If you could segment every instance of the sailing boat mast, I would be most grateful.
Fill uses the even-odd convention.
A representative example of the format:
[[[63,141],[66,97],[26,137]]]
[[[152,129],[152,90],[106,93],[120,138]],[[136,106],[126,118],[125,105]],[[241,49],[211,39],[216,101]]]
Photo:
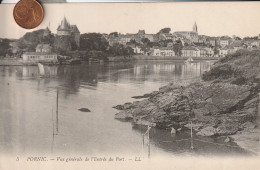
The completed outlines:
[[[58,135],[58,129],[59,131],[58,126],[58,96],[59,92],[57,88],[56,106],[56,133],[55,131],[54,124],[53,113],[53,109],[52,112],[52,123],[53,127],[52,140],[51,150],[53,153],[54,141],[55,135]]]

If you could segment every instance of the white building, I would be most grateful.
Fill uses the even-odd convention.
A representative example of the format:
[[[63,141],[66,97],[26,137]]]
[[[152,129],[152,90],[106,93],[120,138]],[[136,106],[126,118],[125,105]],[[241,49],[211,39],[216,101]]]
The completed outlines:
[[[233,47],[225,47],[220,49],[219,50],[219,55],[220,57],[224,57],[229,54],[235,53],[237,50]]]
[[[136,46],[131,49],[133,49],[135,54],[144,54],[145,53],[140,47]]]
[[[154,48],[152,51],[151,55],[154,56],[175,56],[175,53],[172,48],[164,47],[160,47],[162,48]]]
[[[230,39],[226,38],[221,38],[219,41],[219,43],[222,48],[228,46],[230,43]]]
[[[51,46],[48,44],[38,44],[36,48],[36,52],[26,52],[22,54],[22,57],[24,61],[29,61],[46,62],[56,62],[58,61],[57,56],[57,54],[51,52]]]
[[[182,53],[182,56],[187,57],[200,57],[200,50],[198,48],[191,46],[185,46],[187,47],[183,47],[182,51],[181,49]]]
[[[202,46],[200,49],[199,47],[200,53],[200,57],[213,57],[214,56],[214,52],[213,49],[205,47],[203,48]]]

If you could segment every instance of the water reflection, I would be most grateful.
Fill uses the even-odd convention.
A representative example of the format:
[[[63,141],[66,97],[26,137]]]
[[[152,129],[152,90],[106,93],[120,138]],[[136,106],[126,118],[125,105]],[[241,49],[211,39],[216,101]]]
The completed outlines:
[[[230,142],[228,145],[223,142],[225,138],[223,137],[206,137],[196,136],[196,134],[193,134],[193,145],[194,149],[192,151],[191,148],[191,140],[190,131],[188,130],[182,131],[175,134],[170,134],[170,130],[167,131],[159,129],[152,128],[150,131],[150,142],[157,147],[161,148],[167,152],[171,152],[175,153],[179,155],[197,155],[195,154],[204,155],[212,155],[216,156],[217,155],[226,156],[237,155],[235,156],[242,155],[250,155],[250,153],[241,148],[237,147],[238,146],[234,143]],[[146,133],[147,127],[135,125],[133,125],[133,129],[141,134],[142,134]],[[147,140],[145,144],[147,145]],[[147,151],[146,149],[146,153],[147,155]],[[151,151],[151,155],[153,154]]]
[[[58,79],[58,81],[65,82],[66,86],[72,89],[69,90],[77,92],[80,86],[97,86],[99,82],[119,82],[123,81],[127,83],[143,83],[146,81],[153,81],[166,82],[170,80],[187,78],[200,76],[203,72],[210,69],[212,62],[199,62],[189,63],[166,61],[151,61],[147,62],[127,63],[92,64],[86,64],[70,66],[45,66],[45,71],[48,76],[50,76],[48,80],[54,79]],[[34,66],[15,66],[13,67],[3,67],[1,73],[2,71],[2,77],[9,77],[24,78],[39,79],[39,72],[38,67]]]
[[[0,152],[21,153],[40,152],[45,153],[49,153],[51,149],[53,122],[53,111],[55,114],[56,102],[56,92],[58,88],[60,93],[59,106],[60,117],[59,127],[62,135],[56,137],[54,144],[54,153],[86,153],[95,155],[100,154],[140,154],[141,142],[141,134],[132,129],[132,125],[127,123],[118,121],[114,119],[114,115],[117,111],[111,107],[125,102],[134,101],[131,97],[151,92],[172,81],[182,79],[187,79],[199,76],[205,71],[209,69],[213,62],[203,62],[188,63],[172,61],[137,61],[139,62],[123,63],[89,64],[58,66],[45,66],[49,78],[40,78],[37,66],[20,66],[0,67],[0,89],[1,95],[5,97],[0,99]],[[155,141],[152,148],[162,155],[171,149],[164,145],[158,145]],[[91,109],[91,113],[82,113],[78,109],[83,107]]]

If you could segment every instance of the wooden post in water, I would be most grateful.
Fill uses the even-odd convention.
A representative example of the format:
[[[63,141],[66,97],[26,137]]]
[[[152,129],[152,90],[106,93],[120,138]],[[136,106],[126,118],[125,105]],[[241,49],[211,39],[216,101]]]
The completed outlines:
[[[150,138],[149,134],[150,130],[150,126],[148,125],[147,135],[148,143],[148,158],[150,158]]]
[[[54,130],[54,120],[53,116],[54,118],[53,113],[53,108],[52,111],[52,131],[53,129],[52,138],[51,151],[52,154],[53,152],[54,138],[55,133]]]
[[[193,144],[193,129],[192,120],[191,123],[191,150],[193,150],[194,149]]]
[[[58,98],[59,92],[57,89],[57,93],[56,104],[56,132],[57,134],[59,130],[58,127]]]
[[[144,157],[144,134],[142,134],[142,157]]]

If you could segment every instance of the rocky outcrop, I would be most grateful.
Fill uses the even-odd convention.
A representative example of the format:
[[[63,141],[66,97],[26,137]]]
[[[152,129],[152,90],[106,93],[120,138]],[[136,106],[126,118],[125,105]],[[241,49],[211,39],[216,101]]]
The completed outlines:
[[[197,131],[197,135],[206,136],[227,135],[231,135],[241,130],[241,125],[246,122],[253,122],[257,116],[257,105],[258,101],[256,93],[254,93],[256,87],[247,85],[238,85],[226,83],[212,83],[197,81],[189,84],[173,83],[161,88],[156,92],[152,92],[151,95],[146,94],[147,99],[142,100],[113,107],[121,111],[114,116],[118,119],[130,119],[136,124],[156,126],[158,128],[167,129],[171,127],[176,129],[181,128],[190,128],[190,121],[193,121],[193,129]]]
[[[253,143],[259,146],[259,138],[260,130],[259,126],[260,104],[260,71],[259,62],[260,50],[252,51],[243,50],[219,60],[209,71],[204,73],[201,80],[191,80],[187,82],[175,82],[161,88],[157,91],[141,96],[136,96],[133,98],[144,98],[143,100],[116,106],[120,111],[115,117],[123,119],[131,118],[134,123],[145,125],[152,125],[158,128],[167,129],[189,129],[192,127],[196,134],[202,136],[226,136],[225,143],[232,141],[236,142],[241,146],[249,150],[248,148],[254,148]],[[232,138],[227,137],[232,135]]]
[[[116,120],[117,119],[128,120],[132,120],[133,118],[133,116],[131,112],[129,111],[122,111],[118,113],[115,115]]]

